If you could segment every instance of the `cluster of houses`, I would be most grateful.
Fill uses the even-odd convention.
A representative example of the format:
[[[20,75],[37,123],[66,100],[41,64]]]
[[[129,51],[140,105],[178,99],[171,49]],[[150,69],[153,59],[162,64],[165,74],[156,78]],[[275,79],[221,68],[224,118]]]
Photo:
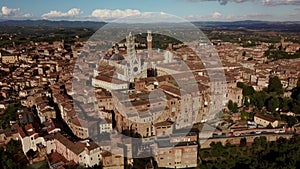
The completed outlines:
[[[71,48],[71,52],[65,49],[64,42],[44,43],[35,43],[23,48],[9,48],[0,50],[1,64],[0,71],[9,75],[0,79],[0,96],[6,99],[18,99],[28,111],[18,112],[20,125],[12,121],[12,128],[6,131],[0,131],[0,141],[6,143],[10,138],[21,140],[24,155],[31,151],[37,152],[38,156],[48,160],[49,164],[52,168],[74,165],[89,167],[100,165],[104,168],[113,169],[122,167],[126,164],[132,164],[134,157],[153,156],[159,167],[176,168],[196,167],[198,163],[199,139],[199,133],[184,130],[196,123],[203,123],[214,118],[227,104],[230,99],[239,106],[243,106],[243,98],[242,89],[237,88],[237,82],[243,82],[253,86],[256,90],[260,90],[268,85],[269,76],[276,75],[280,78],[285,88],[290,89],[296,86],[299,75],[299,59],[262,64],[266,61],[264,54],[269,44],[264,43],[255,47],[244,48],[237,44],[222,42],[216,47],[223,63],[222,67],[226,76],[211,79],[206,66],[203,65],[193,51],[183,47],[175,51],[170,43],[166,51],[155,51],[151,49],[152,45],[151,32],[148,32],[147,44],[148,50],[143,52],[134,50],[135,43],[133,35],[127,35],[126,48],[116,47],[107,53],[98,53],[92,49],[82,48],[83,43],[77,42]],[[254,117],[254,122],[264,127],[271,126],[275,128],[279,125],[277,120],[257,113]],[[106,57],[96,64],[93,58],[88,54],[91,51]],[[179,65],[176,58],[182,59],[189,67],[188,71]],[[291,52],[299,49],[293,44],[284,43]],[[0,102],[0,110],[4,110],[7,105]],[[13,71],[8,65],[19,65]],[[253,60],[239,62],[250,56]],[[210,64],[212,70],[221,69]],[[89,47],[98,46],[89,41]],[[64,124],[72,133],[66,132]],[[134,138],[126,137],[131,134],[135,134]],[[291,93],[285,93],[286,97]]]

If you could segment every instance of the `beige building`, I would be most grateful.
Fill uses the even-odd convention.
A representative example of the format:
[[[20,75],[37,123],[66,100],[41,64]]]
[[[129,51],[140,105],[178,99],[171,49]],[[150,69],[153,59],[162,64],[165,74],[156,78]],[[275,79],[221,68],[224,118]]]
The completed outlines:
[[[256,113],[254,117],[254,122],[259,125],[261,125],[265,127],[268,127],[266,126],[270,125],[274,128],[276,128],[278,125],[278,120],[274,119],[274,118],[269,116],[257,113]]]
[[[154,124],[155,132],[156,136],[167,136],[172,134],[173,132],[173,127],[174,122],[168,121],[162,121],[164,122],[159,122]]]
[[[74,117],[67,121],[67,123],[74,134],[78,137],[84,139],[91,137],[92,137],[98,134],[98,128],[97,121],[89,121],[82,119],[79,118],[75,116],[76,117]]]
[[[1,54],[0,52],[0,57],[3,64],[12,64],[18,62],[19,59],[17,55],[13,54],[5,55],[1,55]]]
[[[104,151],[101,153],[102,157],[102,163],[103,169],[119,169],[124,168],[124,151],[123,147],[120,147],[116,145],[111,145],[111,152],[107,151]],[[116,153],[110,153],[112,152],[118,152]]]
[[[226,99],[228,104],[229,100],[232,100],[235,104],[236,102],[238,106],[242,106],[243,104],[243,98],[242,89],[240,88],[234,87],[236,88],[227,88]]]
[[[31,124],[29,124],[23,127],[20,127],[18,128],[19,138],[20,139],[22,144],[22,148],[25,155],[31,148],[33,151],[37,151],[37,144],[41,143],[45,142],[44,141],[43,137],[39,137],[39,135],[35,130],[34,126]]]
[[[128,89],[128,83],[124,81],[114,78],[108,77],[104,75],[100,75],[92,79],[92,85],[95,87],[100,87],[106,89],[110,91],[113,90]]]
[[[182,168],[197,167],[197,162],[198,146],[197,142],[189,142],[171,143],[167,140],[163,141],[158,142],[157,147],[157,154],[155,158],[159,167],[172,168]]]
[[[52,154],[50,153],[56,152],[63,156],[66,160],[70,161],[74,161],[77,164],[87,167],[92,167],[96,165],[99,165],[101,161],[101,152],[100,148],[95,142],[88,140],[83,141],[79,142],[74,142],[69,139],[65,136],[59,133],[55,133],[55,134],[45,136],[45,142],[46,150],[47,154]]]

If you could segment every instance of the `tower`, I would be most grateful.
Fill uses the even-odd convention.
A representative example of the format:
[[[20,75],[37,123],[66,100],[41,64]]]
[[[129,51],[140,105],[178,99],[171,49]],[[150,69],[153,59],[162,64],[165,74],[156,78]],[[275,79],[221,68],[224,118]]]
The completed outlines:
[[[147,38],[147,42],[148,54],[148,58],[152,58],[153,55],[152,50],[152,38],[151,31],[147,31],[147,35],[148,33]]]
[[[127,73],[129,82],[134,82],[134,77],[139,74],[141,73],[141,58],[136,55],[135,46],[135,40],[131,33],[130,32],[128,36],[126,36],[127,55],[127,59],[126,59],[128,64],[127,67],[128,65]]]

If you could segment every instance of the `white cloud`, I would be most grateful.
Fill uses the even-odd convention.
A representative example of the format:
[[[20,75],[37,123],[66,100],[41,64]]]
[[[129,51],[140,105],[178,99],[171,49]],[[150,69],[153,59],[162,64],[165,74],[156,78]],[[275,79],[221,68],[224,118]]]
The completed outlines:
[[[96,9],[92,12],[91,16],[96,18],[103,19],[114,19],[122,17],[125,17],[133,15],[138,15],[142,13],[138,10],[129,9],[123,10],[118,9],[114,10],[104,9]]]
[[[270,6],[285,5],[300,5],[300,0],[263,0],[263,4],[266,5]]]
[[[251,1],[255,2],[253,1],[258,1],[256,0],[188,0],[186,1],[195,2],[205,2],[218,1],[221,5],[225,5],[229,2],[241,3]]]
[[[264,4],[262,5],[270,6],[287,5],[300,5],[300,0],[187,0],[185,1],[194,2],[209,2],[216,1],[220,3],[221,5],[225,5],[230,2],[238,3],[251,2],[258,2]]]
[[[34,15],[27,13],[19,15],[19,17],[24,18],[34,17],[32,16]]]
[[[14,19],[23,18],[28,18],[33,16],[32,14],[26,13],[22,13],[20,12],[20,8],[10,8],[6,6],[2,6],[1,9],[1,11],[0,16],[8,19],[10,18]]]
[[[17,14],[16,13],[20,11],[20,9],[18,8],[9,8],[6,6],[2,6],[1,11],[3,16],[9,16]]]
[[[274,19],[272,15],[257,13],[251,13],[243,15],[224,15],[218,12],[214,12],[213,14],[209,15],[190,15],[186,17],[187,20],[194,21],[229,21],[246,20],[270,20]]]
[[[80,9],[76,8],[74,8],[70,9],[70,10],[66,12],[56,11],[58,10],[53,10],[49,12],[42,15],[42,18],[48,19],[51,18],[70,18],[75,17],[81,14],[82,13]]]
[[[221,17],[222,15],[222,14],[218,12],[215,12],[211,15],[213,16],[211,17],[216,19]]]

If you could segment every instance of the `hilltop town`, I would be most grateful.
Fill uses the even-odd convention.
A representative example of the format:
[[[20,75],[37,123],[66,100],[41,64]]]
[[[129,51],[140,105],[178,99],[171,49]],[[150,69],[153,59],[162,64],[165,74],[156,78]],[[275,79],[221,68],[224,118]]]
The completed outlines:
[[[210,39],[210,43],[205,42],[167,43],[165,49],[152,49],[157,35],[150,30],[137,40],[137,35],[129,33],[122,41],[113,43],[108,51],[97,51],[97,42],[80,40],[70,43],[63,40],[48,42],[31,42],[27,44],[15,44],[3,46],[0,51],[0,118],[0,144],[4,151],[8,145],[16,144],[23,148],[17,154],[24,154],[16,158],[17,164],[5,164],[9,168],[45,161],[50,168],[77,166],[88,167],[101,167],[107,169],[130,167],[137,167],[143,164],[145,168],[179,168],[196,167],[211,159],[204,157],[202,149],[209,149],[219,142],[222,146],[243,144],[250,145],[258,138],[265,138],[268,143],[280,139],[291,139],[300,133],[300,98],[300,44],[278,35],[281,39],[274,43],[267,41],[252,42],[241,37],[232,42],[216,38]],[[212,63],[208,52],[209,48],[215,48],[221,64]],[[203,47],[205,58],[199,57],[189,46],[198,45]],[[223,72],[224,76],[213,76],[220,71]]]

